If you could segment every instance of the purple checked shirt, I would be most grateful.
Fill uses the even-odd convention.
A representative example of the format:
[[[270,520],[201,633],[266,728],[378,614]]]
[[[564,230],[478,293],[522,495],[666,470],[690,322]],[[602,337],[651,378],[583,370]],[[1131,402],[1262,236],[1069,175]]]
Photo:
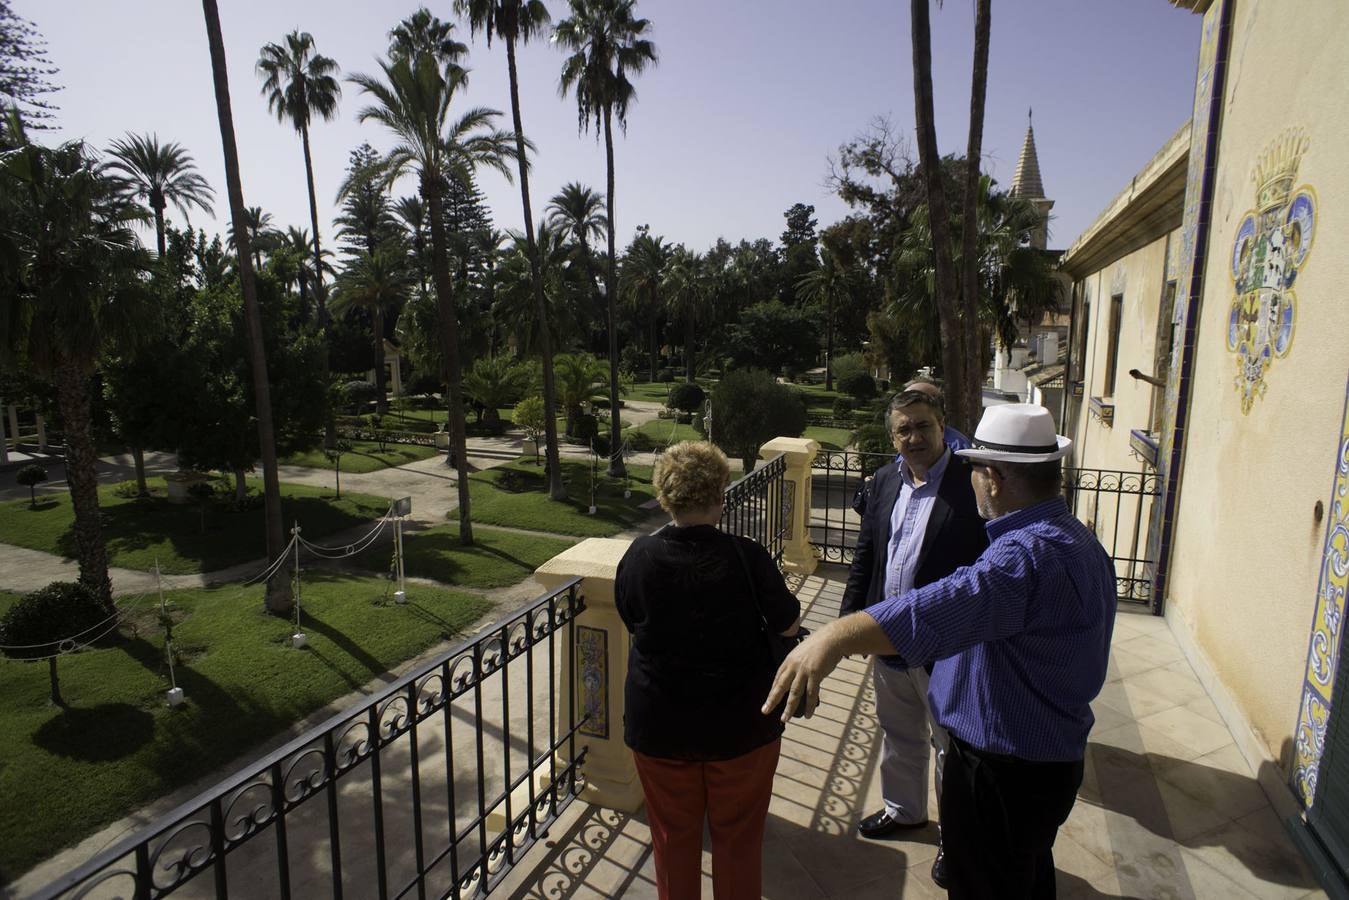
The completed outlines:
[[[1115,581],[1112,563],[1095,537],[1069,511],[1060,497],[1007,514],[986,524],[991,544],[974,564],[932,584],[887,599],[866,610],[884,630],[902,661],[911,666],[934,662],[928,696],[934,718],[941,725],[977,749],[1035,761],[1073,761],[1082,759],[1094,717],[1089,706],[1104,682],[1115,612]]]

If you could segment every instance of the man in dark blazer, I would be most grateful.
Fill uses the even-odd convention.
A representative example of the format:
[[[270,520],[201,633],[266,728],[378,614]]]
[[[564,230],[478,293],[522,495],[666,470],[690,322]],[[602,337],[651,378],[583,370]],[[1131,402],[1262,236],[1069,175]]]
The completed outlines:
[[[987,546],[987,536],[971,485],[969,464],[944,444],[944,412],[940,397],[927,392],[906,389],[892,400],[885,417],[899,458],[878,470],[872,481],[840,614],[857,612],[892,595],[937,581],[964,565],[972,564]],[[927,824],[929,745],[937,749],[937,790],[941,789],[941,766],[946,734],[931,719],[927,698],[928,672],[924,669],[901,669],[878,658],[873,668],[878,718],[882,728],[881,782],[885,807],[859,822],[859,832],[865,837],[880,837],[904,828]],[[940,883],[945,879],[940,849],[932,876]]]

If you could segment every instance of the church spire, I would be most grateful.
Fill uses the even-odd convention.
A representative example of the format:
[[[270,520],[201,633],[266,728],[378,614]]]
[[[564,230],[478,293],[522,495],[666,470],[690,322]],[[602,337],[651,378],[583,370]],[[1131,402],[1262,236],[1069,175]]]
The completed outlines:
[[[1031,109],[1028,113],[1028,127],[1009,191],[1011,196],[1032,200],[1044,199],[1044,191],[1035,143]]]

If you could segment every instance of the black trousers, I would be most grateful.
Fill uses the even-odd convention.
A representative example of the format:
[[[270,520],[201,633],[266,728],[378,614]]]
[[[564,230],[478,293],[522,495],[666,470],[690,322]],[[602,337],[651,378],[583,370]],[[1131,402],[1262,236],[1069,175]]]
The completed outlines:
[[[1083,776],[1083,762],[1036,762],[980,751],[951,734],[940,806],[943,844],[950,881],[949,896],[955,900],[1052,900],[1055,896],[1055,873],[1052,850],[1059,826],[1068,818]]]

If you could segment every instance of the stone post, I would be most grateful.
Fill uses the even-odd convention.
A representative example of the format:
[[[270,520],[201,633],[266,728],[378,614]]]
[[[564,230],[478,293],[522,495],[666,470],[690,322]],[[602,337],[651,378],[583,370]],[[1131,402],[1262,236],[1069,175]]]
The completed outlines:
[[[8,450],[8,438],[6,435],[2,418],[0,418],[0,464],[8,463],[9,459]],[[1,401],[0,405],[3,405]]]
[[[39,451],[43,453],[48,452],[48,442],[44,416],[40,413],[36,413],[36,423],[38,447]]]
[[[12,404],[8,406],[8,415],[9,427],[12,437],[16,444],[16,449],[20,434],[17,415],[17,406]]]
[[[812,482],[811,477],[811,465],[821,446],[816,440],[780,437],[763,444],[759,456],[761,460],[768,460],[780,454],[784,454],[786,466],[783,487],[783,502],[787,528],[784,538],[783,570],[789,573],[805,576],[813,573],[818,564],[818,559],[809,539]]]
[[[570,642],[562,641],[561,672],[564,679],[574,665],[577,712],[588,711],[589,719],[578,731],[576,744],[588,746],[583,769],[587,783],[580,799],[592,804],[629,813],[638,811],[644,800],[631,752],[623,742],[623,688],[629,656],[629,636],[616,610],[614,588],[617,566],[631,542],[627,540],[593,538],[582,541],[549,560],[536,571],[535,577],[549,592],[576,575],[583,579],[580,586],[586,608],[576,621],[575,660]],[[570,697],[559,697],[558,718],[559,734],[568,727]]]

